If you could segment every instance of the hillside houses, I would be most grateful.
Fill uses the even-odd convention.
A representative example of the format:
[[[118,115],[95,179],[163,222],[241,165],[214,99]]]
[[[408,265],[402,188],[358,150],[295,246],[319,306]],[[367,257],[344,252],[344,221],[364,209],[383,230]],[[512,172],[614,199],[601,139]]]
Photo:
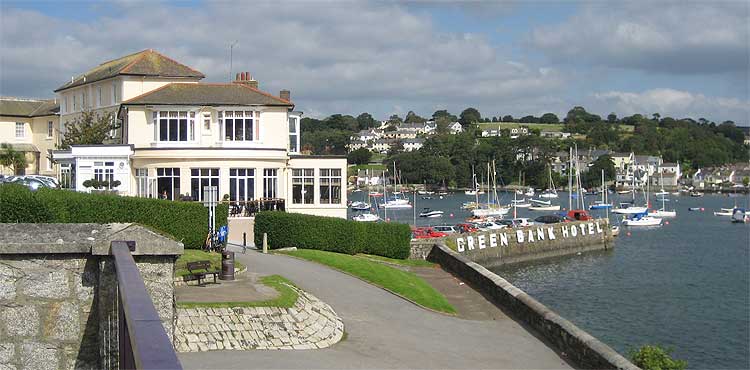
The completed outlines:
[[[435,134],[437,130],[437,124],[433,121],[429,121],[422,123],[401,123],[395,130],[389,129],[390,123],[387,121],[382,121],[380,127],[375,128],[368,130],[362,130],[351,136],[348,148],[349,152],[363,148],[374,152],[385,153],[400,142],[404,146],[405,151],[417,150],[423,146],[424,138]],[[463,132],[463,128],[459,122],[453,122],[448,126],[449,133],[456,134]]]
[[[746,178],[750,181],[750,164],[746,163],[736,163],[731,165],[716,167],[701,168],[694,173],[692,179],[692,185],[697,188],[704,189],[718,189],[725,187],[740,186],[744,184]]]

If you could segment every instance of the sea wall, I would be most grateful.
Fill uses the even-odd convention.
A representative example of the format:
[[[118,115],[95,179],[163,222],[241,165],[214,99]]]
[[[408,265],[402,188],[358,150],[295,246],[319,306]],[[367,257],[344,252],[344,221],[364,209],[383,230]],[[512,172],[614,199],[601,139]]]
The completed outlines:
[[[529,325],[540,335],[579,366],[588,369],[625,369],[634,370],[639,368],[608,346],[562,317],[504,279],[463,255],[452,250],[443,244],[436,244],[428,256],[429,261],[439,263],[442,267],[468,283],[496,305],[510,312],[513,316]]]
[[[109,246],[112,240],[136,240],[136,250],[132,253],[145,285],[169,337],[173,337],[175,317],[174,285],[173,281],[175,257],[183,252],[183,245],[140,226],[131,224],[0,224],[0,369],[88,369],[117,368],[119,351],[118,334],[117,278]]]
[[[446,245],[472,261],[488,267],[503,265],[596,250],[605,250],[613,247],[613,239],[607,218],[593,220],[540,225],[518,228],[497,230],[467,234],[456,234],[448,236],[445,241]]]

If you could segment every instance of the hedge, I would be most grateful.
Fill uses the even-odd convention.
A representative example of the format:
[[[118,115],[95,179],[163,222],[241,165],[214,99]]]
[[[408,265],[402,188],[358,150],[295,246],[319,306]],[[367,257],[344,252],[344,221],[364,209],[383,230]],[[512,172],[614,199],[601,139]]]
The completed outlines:
[[[0,222],[5,223],[136,223],[144,225],[184,243],[185,247],[191,249],[198,249],[202,247],[208,233],[207,221],[209,212],[202,204],[195,202],[185,202],[102,194],[93,194],[45,188],[33,192],[24,186],[13,184],[0,185]],[[223,204],[217,206],[216,228],[227,224],[228,206]]]
[[[254,225],[254,236],[256,245],[261,245],[263,232],[267,234],[269,247],[273,249],[288,247],[294,247],[302,249],[314,249],[348,254],[365,253],[392,258],[405,259],[410,255],[410,247],[411,231],[409,225],[394,223],[367,223],[351,221],[339,218],[316,216],[275,211],[264,211],[256,215]]]

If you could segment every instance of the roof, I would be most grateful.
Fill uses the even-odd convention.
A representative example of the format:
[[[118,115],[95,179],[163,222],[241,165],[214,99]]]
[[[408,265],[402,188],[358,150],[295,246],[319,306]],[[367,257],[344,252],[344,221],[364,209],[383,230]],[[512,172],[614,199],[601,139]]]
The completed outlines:
[[[258,105],[289,106],[293,107],[293,103],[266,93],[242,83],[170,83],[152,91],[123,102],[122,105],[193,105],[208,106],[235,105]]]
[[[403,143],[421,143],[419,144],[424,143],[425,140],[421,138],[416,138],[412,139],[406,139],[401,142]]]
[[[36,100],[26,99],[4,98],[0,98],[0,115],[7,116],[30,117],[34,117],[51,115],[55,115],[59,110],[59,105],[53,100]]]
[[[120,75],[148,76],[163,77],[204,78],[204,74],[159,53],[150,48],[137,53],[128,55],[120,58],[103,63],[59,87],[55,92],[114,77]]]
[[[8,144],[10,145],[12,149],[18,152],[39,152],[38,148],[35,145],[26,143],[7,143]]]
[[[677,167],[678,165],[677,163],[673,163],[669,162],[667,163],[662,163],[661,167]]]

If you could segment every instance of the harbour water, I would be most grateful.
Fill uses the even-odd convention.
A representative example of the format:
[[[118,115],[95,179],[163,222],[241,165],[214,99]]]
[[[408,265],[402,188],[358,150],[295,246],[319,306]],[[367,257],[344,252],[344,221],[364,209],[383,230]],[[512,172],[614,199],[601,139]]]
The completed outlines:
[[[673,348],[675,357],[687,360],[689,369],[750,369],[750,224],[731,224],[728,217],[713,216],[713,211],[732,207],[737,200],[739,206],[746,206],[747,197],[733,198],[720,195],[707,195],[701,198],[670,195],[667,209],[677,209],[677,217],[656,228],[623,228],[612,251],[590,253],[498,268],[494,271],[624,355],[631,349],[647,344],[657,344]],[[417,214],[425,207],[445,211],[444,217],[436,219],[417,218],[417,225],[457,224],[468,217],[470,212],[460,209],[461,204],[474,199],[462,193],[438,199],[425,200],[417,196]],[[396,222],[413,223],[413,210],[389,210],[388,219]],[[535,217],[549,212],[532,212],[520,208],[518,217]],[[560,203],[567,206],[567,193],[560,193]],[[703,207],[704,211],[688,211],[689,207]],[[504,203],[508,203],[513,196],[505,194]],[[349,199],[358,200],[362,197],[356,193]],[[586,196],[587,204],[596,198]]]

